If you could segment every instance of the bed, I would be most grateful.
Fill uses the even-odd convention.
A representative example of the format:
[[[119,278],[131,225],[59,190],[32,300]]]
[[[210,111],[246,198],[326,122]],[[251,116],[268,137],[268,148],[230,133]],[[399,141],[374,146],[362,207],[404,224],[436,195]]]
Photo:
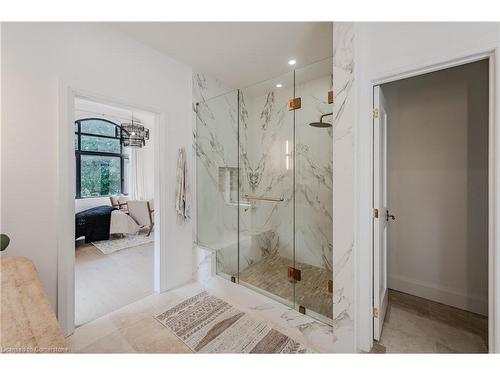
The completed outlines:
[[[95,241],[108,240],[110,234],[135,234],[141,227],[128,215],[122,211],[107,205],[95,207],[76,213],[75,218],[75,238],[85,237],[85,242],[88,243]]]

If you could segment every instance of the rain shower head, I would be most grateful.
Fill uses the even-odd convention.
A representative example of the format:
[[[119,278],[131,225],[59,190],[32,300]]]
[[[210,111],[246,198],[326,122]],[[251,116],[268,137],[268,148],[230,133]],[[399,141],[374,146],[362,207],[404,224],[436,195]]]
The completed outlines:
[[[321,122],[313,122],[309,123],[309,126],[319,128],[327,128],[333,126],[329,123],[328,123],[320,121]]]
[[[332,126],[332,124],[331,123],[323,122],[323,118],[327,116],[333,115],[333,113],[326,113],[328,114],[324,114],[320,117],[320,121],[318,122],[313,122],[309,123],[309,126],[313,127],[322,128],[327,128]]]

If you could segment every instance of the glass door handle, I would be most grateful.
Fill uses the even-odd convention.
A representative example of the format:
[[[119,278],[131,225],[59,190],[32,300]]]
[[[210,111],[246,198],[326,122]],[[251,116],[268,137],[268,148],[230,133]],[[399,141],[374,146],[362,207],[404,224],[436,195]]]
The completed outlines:
[[[386,210],[386,221],[390,221],[389,220],[390,217],[393,221],[395,220],[395,216],[392,214],[390,214],[389,210]]]

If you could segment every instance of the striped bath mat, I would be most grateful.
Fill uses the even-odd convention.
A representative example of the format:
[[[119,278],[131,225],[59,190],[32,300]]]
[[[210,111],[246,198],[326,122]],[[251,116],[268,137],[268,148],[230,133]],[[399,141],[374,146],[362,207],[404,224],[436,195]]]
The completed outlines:
[[[195,352],[206,353],[312,353],[312,351],[264,323],[253,318],[224,301],[205,292],[203,292],[186,300],[156,317],[158,321],[175,333],[185,344]]]

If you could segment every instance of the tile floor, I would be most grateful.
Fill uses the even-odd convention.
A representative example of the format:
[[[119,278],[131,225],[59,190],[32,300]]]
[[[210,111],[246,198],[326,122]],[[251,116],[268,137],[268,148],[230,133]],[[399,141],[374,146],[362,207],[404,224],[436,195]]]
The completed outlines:
[[[317,352],[331,352],[334,339],[332,328],[255,292],[217,277],[215,277],[203,284],[194,282],[167,292],[149,296],[77,328],[73,334],[66,339],[71,352],[94,353],[191,353],[190,349],[169,330],[160,324],[154,317],[179,303],[185,299],[205,290],[225,300],[241,310],[267,323],[297,341]]]
[[[75,325],[79,326],[149,295],[153,294],[153,243],[121,250],[105,255],[91,244],[86,244],[81,240],[77,241],[75,258]]]
[[[320,353],[332,353],[336,338],[332,327],[315,320],[252,290],[217,277],[212,277],[203,283],[193,282],[167,292],[148,296],[79,327],[66,339],[71,352],[90,353],[191,353],[190,349],[169,330],[160,324],[154,317],[190,297],[204,290],[230,303],[239,309],[267,323],[295,340]],[[487,353],[487,321],[484,317],[395,291],[390,291],[390,300],[381,340],[373,352],[402,353]]]
[[[313,266],[301,263],[297,263],[295,267],[301,270],[301,281],[295,284],[295,290],[288,278],[288,267],[294,264],[292,261],[278,255],[270,255],[242,270],[240,274],[240,280],[253,286],[280,297],[288,301],[293,301],[294,295],[297,304],[304,306],[308,309],[328,318],[332,319],[333,297],[332,293],[328,293],[328,283],[331,278],[331,272],[326,269]]]
[[[389,302],[380,342],[387,353],[487,353],[487,336],[488,326],[487,318],[479,315],[390,289],[389,296]],[[383,348],[376,347],[376,352],[382,352]]]
[[[77,328],[73,334],[66,339],[70,352],[77,353],[191,353],[190,349],[170,331],[153,318],[154,314],[158,314],[180,302],[182,298],[171,292],[157,294],[149,296]]]

